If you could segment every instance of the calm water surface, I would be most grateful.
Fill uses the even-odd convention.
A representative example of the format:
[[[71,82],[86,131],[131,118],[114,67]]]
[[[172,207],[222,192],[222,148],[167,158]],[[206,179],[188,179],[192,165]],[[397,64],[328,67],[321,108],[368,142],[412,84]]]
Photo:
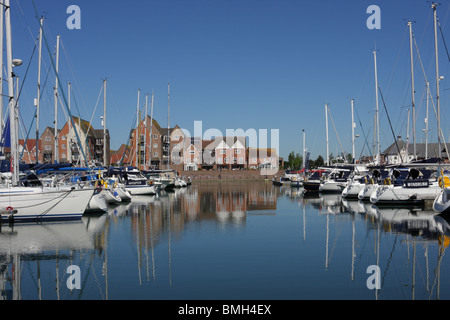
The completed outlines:
[[[270,181],[252,182],[198,182],[189,187],[170,193],[162,192],[160,196],[137,196],[131,202],[112,207],[107,214],[85,216],[78,222],[15,225],[11,227],[3,225],[0,234],[0,299],[87,300],[119,299],[186,300],[234,300],[361,299],[372,300],[407,299],[450,299],[450,262],[447,253],[446,219],[422,208],[382,208],[354,201],[343,201],[339,195],[310,195],[294,188],[273,186]],[[368,272],[368,266],[379,266],[380,289],[369,289],[367,283],[373,284],[373,271]],[[79,273],[70,271],[69,266],[79,267]],[[69,289],[68,282],[81,287]]]

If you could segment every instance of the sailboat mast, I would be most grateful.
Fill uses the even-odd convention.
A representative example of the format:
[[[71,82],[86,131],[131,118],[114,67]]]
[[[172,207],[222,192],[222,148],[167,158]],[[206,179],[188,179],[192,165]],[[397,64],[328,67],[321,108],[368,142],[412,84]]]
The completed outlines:
[[[67,137],[66,138],[66,142],[67,158],[70,164],[71,162],[72,164],[72,133],[71,135],[72,127],[72,123],[71,104],[71,84],[72,83],[68,82],[68,104],[69,116],[70,118],[68,122],[68,128],[69,128]]]
[[[379,124],[379,117],[378,98],[378,89],[377,70],[377,66],[376,51],[373,51],[374,56],[374,60],[375,80],[375,88],[376,108],[376,123],[377,141],[376,145],[377,149],[377,164],[381,164],[380,153]]]
[[[0,69],[2,72],[0,72],[0,141],[2,141],[3,137],[3,130],[4,126],[3,121],[3,112],[4,114],[3,106],[3,54],[4,32],[4,13],[3,0],[0,0],[0,50]],[[3,156],[4,154],[4,150],[0,150],[2,153]]]
[[[438,154],[439,160],[441,157],[441,139],[440,118],[440,97],[439,80],[440,82],[439,75],[438,54],[437,33],[437,14],[436,9],[437,3],[433,3],[432,8],[434,12],[434,32],[435,52],[435,56],[436,78],[436,90],[437,112],[437,122],[438,150]]]
[[[426,109],[426,113],[425,126],[426,124],[425,133],[425,159],[429,158],[428,157],[428,126],[429,118],[428,120],[429,96],[429,83],[428,80],[426,84],[427,90],[427,94]]]
[[[415,122],[416,118],[415,111],[415,99],[414,78],[413,57],[412,27],[412,23],[410,20],[408,23],[410,38],[410,51],[411,71],[411,80],[412,100],[412,107],[413,127],[413,145],[414,159],[416,160],[417,155],[416,152],[416,134],[415,136],[416,131]]]
[[[39,39],[38,58],[38,78],[37,89],[36,110],[36,141],[35,160],[37,164],[39,161],[39,131],[40,109],[40,90],[41,70],[42,48],[42,34],[43,18],[41,18],[40,23]]]
[[[147,141],[146,137],[147,135],[147,124],[148,106],[148,94],[146,94],[145,99],[145,106],[144,125],[144,169],[147,170]]]
[[[59,61],[59,49],[60,35],[57,36],[56,53],[56,76],[54,92],[54,108],[55,112],[54,129],[55,130],[54,147],[55,151],[54,152],[54,163],[58,163],[59,162],[59,158],[58,127],[58,118],[57,114],[58,114],[57,110],[58,102],[58,83]]]
[[[103,113],[103,166],[105,166],[105,168],[108,164],[106,148],[106,142],[107,144],[106,135],[106,79],[104,79],[103,82],[103,99],[104,97],[103,106],[104,104]]]
[[[169,170],[170,166],[170,81],[168,84],[168,124],[167,141],[167,146],[168,144],[167,153],[167,167]]]
[[[351,109],[352,127],[352,163],[354,163],[356,158],[355,145],[355,135],[354,131],[355,127],[354,116],[354,99],[351,99]]]
[[[19,162],[18,138],[16,134],[17,131],[16,128],[18,125],[18,112],[16,103],[14,95],[13,72],[12,43],[11,21],[10,8],[10,0],[4,0],[5,10],[5,23],[6,41],[7,63],[7,77],[8,87],[9,105],[9,109],[11,140],[11,163],[12,185],[17,187],[19,180]]]
[[[136,118],[137,118],[135,134],[136,138],[135,154],[137,166],[136,167],[138,166],[138,143],[140,138],[138,135],[139,122],[140,118],[139,111],[140,90],[139,88],[138,91],[137,105]]]
[[[306,130],[302,129],[303,137],[303,157],[302,166],[304,170],[306,167],[306,152],[305,131]],[[305,172],[304,173],[305,175]]]
[[[149,166],[151,166],[152,150],[152,137],[153,119],[153,109],[154,95],[152,90],[151,103],[151,107],[150,124],[150,132],[149,137],[150,135],[150,140],[149,145],[150,143],[149,150]]]
[[[325,108],[325,113],[326,119],[325,117],[326,123],[326,144],[327,162],[327,166],[331,165],[330,164],[329,153],[329,148],[328,131],[328,106],[326,103]]]

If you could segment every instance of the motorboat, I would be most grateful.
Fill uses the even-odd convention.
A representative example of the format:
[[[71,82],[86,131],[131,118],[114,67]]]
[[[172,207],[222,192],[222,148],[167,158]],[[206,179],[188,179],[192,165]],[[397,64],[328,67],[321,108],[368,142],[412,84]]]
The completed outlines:
[[[322,180],[319,186],[319,192],[325,193],[326,192],[341,193],[346,186],[348,182],[350,174],[351,174],[351,170],[346,168],[335,168],[325,177],[327,178]]]
[[[326,170],[319,169],[317,170],[313,170],[310,176],[306,178],[303,182],[303,188],[308,192],[318,192],[322,178],[324,178],[326,174]]]
[[[131,167],[127,167],[123,168],[110,168],[107,172],[108,180],[112,180],[117,179],[118,183],[123,184],[124,189],[129,192],[132,196],[137,195],[156,195],[159,189],[159,188],[145,177],[137,168]]]
[[[385,184],[381,186],[371,195],[370,200],[373,203],[378,205],[383,204],[393,204],[391,205],[400,204],[417,204],[422,203],[426,200],[430,200],[434,201],[441,191],[438,180],[436,175],[432,176],[432,170],[414,168],[410,168],[406,177],[406,178],[400,180],[398,176],[393,184],[388,177]]]

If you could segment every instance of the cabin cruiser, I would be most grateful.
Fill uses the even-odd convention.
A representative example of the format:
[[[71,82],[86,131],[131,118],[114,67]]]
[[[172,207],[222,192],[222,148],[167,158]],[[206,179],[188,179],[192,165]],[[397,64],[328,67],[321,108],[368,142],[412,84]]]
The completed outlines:
[[[303,184],[305,191],[314,192],[318,192],[319,190],[320,184],[322,180],[322,177],[325,176],[326,170],[314,170],[311,176],[304,181]]]
[[[378,188],[370,197],[370,201],[375,204],[415,204],[422,203],[426,200],[435,200],[441,191],[438,180],[436,175],[433,176],[431,170],[412,168],[408,170],[408,175],[403,179],[400,178],[400,174],[397,175],[393,174],[393,176],[396,180],[392,183],[390,178],[386,179],[386,183]],[[393,169],[394,173],[398,171],[397,169]]]
[[[328,192],[334,192],[341,193],[347,184],[351,171],[350,169],[344,168],[334,168],[326,177],[326,179],[322,180],[318,190],[323,193]]]
[[[122,184],[124,189],[132,196],[137,195],[155,195],[159,190],[158,186],[151,181],[148,180],[137,168],[131,167],[126,167],[124,168],[110,168],[107,172],[108,179],[110,182],[115,184],[117,181],[117,185]]]

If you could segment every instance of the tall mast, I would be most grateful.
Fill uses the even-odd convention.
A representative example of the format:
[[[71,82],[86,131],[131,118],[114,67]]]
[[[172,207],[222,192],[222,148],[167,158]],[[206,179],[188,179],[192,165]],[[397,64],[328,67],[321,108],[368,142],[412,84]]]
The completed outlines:
[[[151,103],[151,107],[150,124],[150,135],[149,133],[150,138],[149,157],[149,165],[151,165],[152,151],[152,137],[153,119],[153,109],[154,95],[152,90]]]
[[[2,140],[3,136],[3,112],[4,114],[3,107],[3,42],[4,36],[3,38],[4,32],[4,13],[3,0],[0,0],[0,54],[0,141]],[[1,150],[2,154],[3,156],[4,154],[4,150]]]
[[[168,151],[167,160],[167,168],[170,168],[170,81],[168,84],[168,125],[167,140],[168,148],[167,153]]]
[[[374,57],[375,80],[375,93],[376,103],[376,121],[377,141],[377,159],[378,163],[376,164],[381,164],[380,153],[380,149],[379,130],[379,117],[378,98],[378,89],[377,70],[377,66],[376,51],[373,51]]]
[[[60,35],[57,36],[56,53],[56,76],[54,92],[54,107],[55,113],[54,128],[55,132],[54,147],[55,150],[54,163],[58,163],[59,161],[59,152],[58,131],[58,119],[57,114],[58,114],[57,110],[58,102],[58,83],[59,61],[59,49]]]
[[[412,107],[413,127],[413,147],[414,157],[415,161],[417,156],[416,151],[416,139],[415,134],[416,130],[415,123],[416,118],[415,113],[415,98],[414,79],[413,58],[412,28],[412,24],[410,20],[408,23],[409,28],[410,40],[410,50],[411,70],[411,80],[412,100]]]
[[[146,94],[145,99],[145,106],[144,125],[144,169],[147,170],[147,160],[146,162],[147,154],[147,138],[146,140],[147,132],[147,123],[148,105],[148,94]]]
[[[71,162],[72,164],[72,137],[71,133],[72,129],[72,124],[71,105],[71,84],[72,83],[68,82],[68,107],[69,113],[68,130],[68,134],[66,138],[66,142],[67,158],[70,164]]]
[[[14,94],[13,73],[12,43],[11,21],[10,8],[10,0],[4,0],[5,10],[5,21],[6,41],[7,63],[8,94],[9,98],[9,109],[11,140],[11,162],[12,184],[17,187],[19,180],[19,165],[18,138],[16,134],[18,125],[18,113],[17,106],[15,102]]]
[[[428,123],[429,121],[428,116],[429,98],[429,82],[427,81],[426,85],[427,89],[427,93],[426,110],[426,117],[425,122],[426,126],[425,131],[425,141],[426,139],[425,148],[425,159],[429,158],[428,157]]]
[[[41,68],[42,46],[42,35],[43,29],[42,31],[43,21],[44,20],[41,16],[40,24],[39,39],[39,47],[38,52],[39,50],[38,67],[38,80],[37,89],[36,110],[36,142],[35,159],[36,163],[40,162],[39,161],[39,131],[40,109],[40,90]]]
[[[106,79],[104,79],[103,82],[103,88],[104,92],[103,96],[104,100],[103,102],[104,106],[103,111],[103,166],[107,166],[109,161],[108,161],[107,157],[106,146],[107,141],[106,138]]]
[[[305,136],[305,131],[306,130],[302,129],[303,137],[303,157],[302,166],[304,170],[306,167],[306,162],[305,164],[306,158],[306,148],[305,139],[306,141]],[[304,173],[305,175],[305,172]]]
[[[351,110],[352,126],[351,124],[352,130],[352,163],[354,163],[356,158],[355,147],[355,135],[354,131],[355,127],[354,116],[354,99],[351,99]]]
[[[327,166],[331,165],[330,164],[329,155],[329,148],[328,131],[328,106],[326,103],[325,107],[326,125],[326,149],[327,157],[326,155],[327,161]]]
[[[139,111],[140,90],[139,88],[138,91],[137,105],[136,118],[137,118],[135,134],[136,138],[135,154],[136,158],[136,163],[138,164],[138,146],[140,137],[138,135],[139,122],[140,118]],[[136,166],[138,167],[138,165]]]
[[[441,139],[440,118],[440,104],[439,83],[440,79],[439,78],[438,54],[437,32],[437,14],[436,9],[437,3],[433,3],[432,6],[434,13],[434,33],[435,51],[435,55],[436,77],[436,90],[437,112],[437,117],[438,149],[438,154],[439,160],[441,157]]]

